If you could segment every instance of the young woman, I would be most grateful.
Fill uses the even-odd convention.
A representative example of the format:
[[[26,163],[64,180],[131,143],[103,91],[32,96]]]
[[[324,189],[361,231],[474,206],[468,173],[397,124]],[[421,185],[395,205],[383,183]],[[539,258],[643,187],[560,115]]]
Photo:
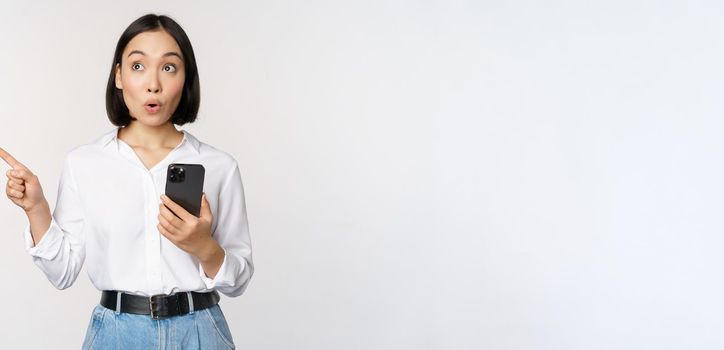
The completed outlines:
[[[107,114],[114,128],[92,142],[77,147],[68,152],[63,163],[56,205],[52,215],[38,179],[28,168],[2,149],[0,155],[10,166],[6,191],[8,198],[26,212],[29,222],[24,233],[28,254],[57,289],[69,288],[74,282],[84,262],[91,282],[102,292],[101,301],[93,311],[83,344],[83,349],[153,349],[157,348],[216,349],[234,348],[232,336],[218,302],[220,292],[230,297],[240,296],[246,289],[254,270],[243,188],[238,164],[232,156],[201,141],[185,130],[177,130],[175,126],[194,122],[199,106],[199,80],[193,50],[186,33],[169,17],[148,14],[131,23],[118,41],[108,82],[106,97]],[[164,196],[167,166],[172,163],[191,163],[204,165],[205,175],[200,215],[196,216]]]

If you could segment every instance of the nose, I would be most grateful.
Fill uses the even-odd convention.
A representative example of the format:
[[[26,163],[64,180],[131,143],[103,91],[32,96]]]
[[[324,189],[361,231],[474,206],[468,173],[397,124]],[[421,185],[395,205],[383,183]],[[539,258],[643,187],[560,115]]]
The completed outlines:
[[[153,93],[159,93],[161,89],[160,83],[158,78],[155,74],[151,74],[151,76],[148,83],[147,91]]]

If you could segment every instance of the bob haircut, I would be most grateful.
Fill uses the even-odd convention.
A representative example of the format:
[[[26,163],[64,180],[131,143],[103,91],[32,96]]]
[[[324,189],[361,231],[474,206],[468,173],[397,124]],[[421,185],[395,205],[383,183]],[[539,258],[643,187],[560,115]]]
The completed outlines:
[[[179,126],[188,123],[193,123],[197,117],[200,101],[200,90],[198,72],[192,45],[185,32],[177,22],[170,18],[163,15],[147,14],[137,19],[127,27],[120,37],[116,47],[106,91],[106,109],[108,117],[112,124],[123,127],[128,126],[135,118],[131,116],[123,98],[123,91],[115,86],[115,75],[116,65],[121,63],[123,52],[130,41],[137,35],[144,32],[162,30],[171,35],[179,46],[183,57],[185,72],[185,80],[182,95],[178,106],[171,117],[171,121]]]

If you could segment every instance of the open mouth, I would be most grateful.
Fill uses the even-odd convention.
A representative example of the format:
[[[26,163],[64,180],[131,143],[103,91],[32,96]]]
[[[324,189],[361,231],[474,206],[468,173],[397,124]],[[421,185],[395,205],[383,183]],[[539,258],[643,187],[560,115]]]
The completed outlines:
[[[157,111],[160,109],[160,105],[158,104],[157,104],[149,103],[151,104],[147,104],[144,106],[147,111],[151,113],[159,112]]]

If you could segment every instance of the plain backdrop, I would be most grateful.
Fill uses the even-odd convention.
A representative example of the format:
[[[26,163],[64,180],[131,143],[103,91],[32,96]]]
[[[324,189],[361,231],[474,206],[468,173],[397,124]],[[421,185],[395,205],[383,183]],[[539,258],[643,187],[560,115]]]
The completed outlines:
[[[256,271],[245,295],[220,301],[239,349],[720,349],[724,347],[723,198],[724,5],[719,1],[524,1],[288,1],[183,2],[177,1],[2,2],[0,21],[0,145],[38,174],[49,202],[54,208],[62,157],[75,146],[88,142],[113,128],[105,115],[104,94],[115,44],[128,23],[148,12],[170,15],[184,27],[194,45],[203,92],[198,122],[184,127],[205,142],[232,154],[239,163],[244,181]],[[0,341],[5,349],[78,349],[100,293],[90,284],[84,269],[73,287],[59,292],[46,279],[23,248],[22,231],[28,220],[5,196],[0,199]]]

